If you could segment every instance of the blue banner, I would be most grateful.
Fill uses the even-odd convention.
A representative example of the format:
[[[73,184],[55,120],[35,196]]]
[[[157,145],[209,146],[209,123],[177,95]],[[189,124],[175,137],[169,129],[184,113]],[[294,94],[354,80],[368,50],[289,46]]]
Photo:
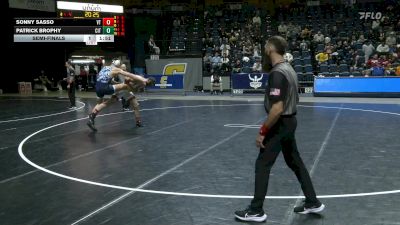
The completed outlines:
[[[250,73],[252,74],[244,73],[238,73],[236,74],[232,74],[232,89],[249,90],[257,90],[264,91],[266,82],[268,81],[268,74],[264,73]]]
[[[155,82],[155,86],[146,88],[149,89],[183,89],[184,87],[184,82],[183,75],[176,74],[174,75],[145,75],[145,78],[153,77],[157,81]]]
[[[400,93],[400,77],[359,77],[337,78],[325,78],[317,77],[314,82],[314,93],[318,94],[319,93]]]

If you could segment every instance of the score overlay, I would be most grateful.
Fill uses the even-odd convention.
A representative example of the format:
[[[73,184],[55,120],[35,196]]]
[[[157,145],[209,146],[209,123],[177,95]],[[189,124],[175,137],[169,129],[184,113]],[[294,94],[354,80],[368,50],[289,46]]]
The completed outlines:
[[[97,45],[98,42],[114,42],[114,18],[81,19],[73,18],[19,18],[14,20],[14,42],[83,42],[89,45]]]

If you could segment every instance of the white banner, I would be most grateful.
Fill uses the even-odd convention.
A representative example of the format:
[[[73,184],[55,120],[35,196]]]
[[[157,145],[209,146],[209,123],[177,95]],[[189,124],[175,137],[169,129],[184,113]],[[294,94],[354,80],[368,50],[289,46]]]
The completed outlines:
[[[55,1],[53,0],[9,0],[9,7],[12,8],[24,9],[41,11],[54,12],[55,12],[56,8],[55,7]]]
[[[105,4],[89,3],[71,2],[63,1],[57,1],[57,9],[71,10],[84,11],[91,11],[104,12],[119,13],[123,13],[123,6],[117,5],[109,5]]]

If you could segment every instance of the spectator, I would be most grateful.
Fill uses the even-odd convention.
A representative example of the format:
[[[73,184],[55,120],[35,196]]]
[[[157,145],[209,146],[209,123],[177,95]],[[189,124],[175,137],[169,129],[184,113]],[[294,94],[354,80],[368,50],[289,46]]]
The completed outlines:
[[[386,38],[385,37],[385,33],[382,31],[381,31],[376,39],[380,42],[385,42]]]
[[[395,70],[395,74],[396,76],[400,76],[400,65],[398,65]]]
[[[352,71],[357,71],[361,69],[365,66],[365,61],[360,60],[362,59],[361,56],[357,55],[354,55],[353,62],[351,63],[352,67],[349,69]]]
[[[295,29],[294,25],[290,22],[286,25],[286,31],[283,37],[292,37],[293,35],[294,29]]]
[[[366,40],[363,34],[362,34],[359,36],[358,43],[364,43]]]
[[[338,51],[337,52],[335,48],[333,52],[333,53],[329,55],[329,59],[331,59],[334,65],[335,64],[340,64],[341,60],[342,62],[343,57],[344,56],[340,55]]]
[[[392,64],[388,64],[384,69],[385,69],[385,75],[388,76],[396,76],[396,69]]]
[[[218,52],[215,52],[214,58],[213,56],[211,60],[212,68],[214,69],[220,67],[222,62],[221,57],[220,57]]]
[[[377,46],[376,51],[377,51],[379,55],[384,54],[388,54],[390,49],[388,45],[384,42],[383,42]]]
[[[235,33],[232,33],[230,39],[229,37],[229,41],[230,45],[235,46],[236,46],[237,40],[237,36],[236,38]]]
[[[314,35],[314,42],[319,43],[323,43],[325,39],[324,40],[324,35],[320,32],[322,31],[318,31],[318,33]]]
[[[293,55],[291,53],[287,52],[286,52],[283,57],[284,57],[285,61],[289,63],[291,63],[293,60]]]
[[[331,35],[334,37],[336,37],[338,32],[337,26],[335,25],[334,25],[331,30]]]
[[[391,25],[390,23],[390,19],[386,16],[383,16],[381,19],[381,23],[383,28],[385,28]]]
[[[309,39],[311,36],[311,31],[309,30],[307,26],[301,31],[300,37],[303,39]]]
[[[36,81],[39,86],[42,87],[43,91],[47,92],[49,90],[47,89],[53,90],[53,82],[45,75],[45,71],[44,70],[41,70],[40,74],[41,73],[37,79],[34,79],[34,81]]]
[[[364,51],[365,62],[369,61],[368,60],[375,50],[375,48],[369,40],[368,39],[362,47],[363,53]]]
[[[379,65],[379,61],[378,54],[374,54],[367,62],[367,64],[366,62],[367,66],[371,68],[372,67]]]
[[[178,18],[175,18],[174,22],[173,20],[173,25],[175,29],[178,29],[180,26],[180,20]]]
[[[377,31],[379,29],[380,25],[380,21],[378,20],[374,20],[372,23],[372,30]]]
[[[377,64],[377,65],[371,68],[371,76],[384,76],[385,74],[384,68],[381,65]]]
[[[152,53],[156,53],[154,54],[159,55],[160,53],[160,48],[158,47],[157,46],[154,40],[153,34],[152,36],[151,34],[148,42],[148,45],[151,52]]]
[[[250,73],[252,70],[252,66],[250,60],[250,58],[246,56],[244,58],[243,56],[242,63],[243,67],[242,68],[242,72],[246,73]]]
[[[230,61],[226,54],[223,54],[223,56],[221,62],[221,67],[223,71],[228,71],[229,69],[229,63]]]
[[[294,40],[298,38],[296,37],[300,34],[301,30],[299,30],[298,26],[294,25],[293,25],[290,23],[288,27],[288,29],[286,35],[287,38],[290,39]]]
[[[237,59],[234,65],[233,66],[232,72],[233,71],[235,73],[240,73],[241,71],[242,65],[241,60]]]
[[[280,35],[286,37],[287,32],[288,28],[284,23],[281,23],[278,27],[278,31]]]
[[[224,55],[229,56],[229,53],[230,49],[231,49],[229,44],[224,43],[220,46],[221,54]]]
[[[379,63],[383,68],[384,66],[384,68],[389,66],[390,64],[390,63],[386,55],[381,55],[379,59]]]
[[[207,52],[203,58],[203,60],[204,66],[206,71],[209,72],[211,71],[211,62],[212,58],[210,54],[208,53]]]
[[[253,58],[256,58],[261,57],[261,52],[258,45],[254,45],[253,52]]]
[[[252,52],[251,53],[250,45],[249,44],[245,44],[244,46],[243,44],[243,55],[250,56]]]
[[[80,66],[80,71],[79,78],[80,82],[79,89],[80,91],[83,90],[87,91],[88,89],[88,74],[84,66]]]
[[[181,16],[180,21],[182,26],[183,24],[183,26],[186,25],[186,17],[185,16]]]
[[[329,57],[329,55],[325,52],[321,52],[319,53],[315,56],[315,60],[319,63],[317,64],[321,64],[327,61],[328,61]]]
[[[324,42],[326,43],[324,44],[329,44],[331,42],[331,38],[327,36],[326,35]]]
[[[289,49],[291,49],[291,51],[298,51],[300,50],[300,46],[298,42],[294,39],[292,39],[294,40],[288,43],[289,45]]]
[[[309,49],[307,42],[303,39],[300,44],[300,49],[303,51],[308,51]]]
[[[325,47],[325,52],[329,55],[333,53],[334,49],[333,45],[329,44],[328,43]]]
[[[256,61],[253,66],[252,69],[253,72],[260,73],[262,70],[261,59],[257,58]]]
[[[390,33],[386,39],[386,43],[392,51],[394,51],[396,46],[396,39],[395,32],[390,32]]]
[[[258,13],[253,17],[252,21],[254,25],[259,26],[261,26],[261,19],[259,15],[258,14],[260,13],[256,12]]]

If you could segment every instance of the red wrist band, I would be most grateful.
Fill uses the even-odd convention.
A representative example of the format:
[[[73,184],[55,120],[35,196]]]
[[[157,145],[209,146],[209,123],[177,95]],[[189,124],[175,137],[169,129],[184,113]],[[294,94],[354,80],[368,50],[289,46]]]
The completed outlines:
[[[267,132],[268,134],[269,129],[263,124],[260,128],[259,133],[260,135],[265,136],[266,136]]]

